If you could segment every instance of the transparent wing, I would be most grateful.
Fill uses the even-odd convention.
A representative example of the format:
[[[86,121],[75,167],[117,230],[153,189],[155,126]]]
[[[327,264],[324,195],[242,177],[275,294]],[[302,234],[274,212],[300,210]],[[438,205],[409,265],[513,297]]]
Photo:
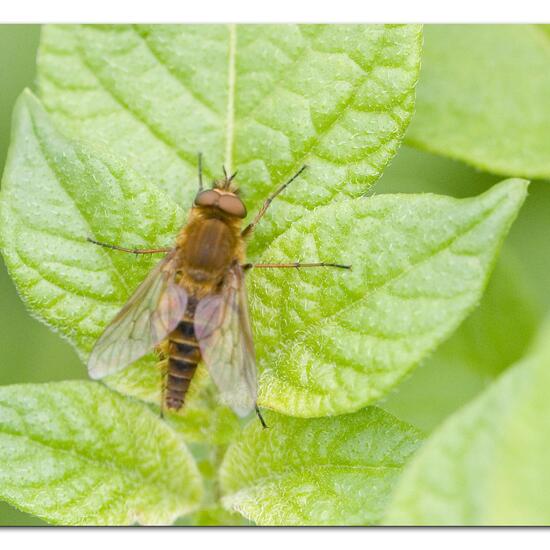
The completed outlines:
[[[256,404],[257,392],[256,362],[252,334],[249,321],[244,273],[240,265],[236,264],[228,271],[220,294],[208,296],[199,302],[196,309],[194,322],[195,334],[199,343],[203,359],[212,377],[220,392],[222,401],[233,409],[237,414],[244,416],[253,410]]]
[[[136,290],[97,341],[89,357],[88,368],[91,377],[97,379],[120,370],[140,358],[156,346],[175,328],[185,312],[187,304],[187,292],[175,283],[175,259],[176,251],[175,249],[158,263]]]

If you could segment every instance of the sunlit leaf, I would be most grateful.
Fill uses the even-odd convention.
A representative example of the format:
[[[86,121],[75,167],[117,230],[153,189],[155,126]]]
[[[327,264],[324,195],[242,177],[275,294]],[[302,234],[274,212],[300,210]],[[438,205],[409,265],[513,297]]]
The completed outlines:
[[[389,524],[442,525],[548,525],[550,521],[550,444],[547,435],[550,429],[550,407],[548,397],[550,390],[550,325],[541,331],[538,344],[532,353],[505,374],[478,398],[451,417],[433,434],[406,469],[396,491],[386,519]]]
[[[250,289],[262,375],[260,381],[260,404],[295,416],[320,416],[357,410],[382,397],[454,330],[479,301],[499,248],[525,197],[526,181],[506,180],[478,197],[460,200],[434,195],[385,195],[342,202],[319,209],[295,224],[266,251],[264,260],[283,261],[302,259],[351,263],[354,270],[259,270],[250,274]]]
[[[401,468],[419,444],[421,437],[417,430],[377,408],[370,408],[354,414],[320,419],[299,419],[273,414],[267,415],[268,429],[262,429],[260,422],[253,421],[229,448],[220,471],[224,505],[261,525],[364,525],[376,523],[380,518],[387,498],[400,473]]]
[[[229,25],[45,26],[39,56],[39,87],[42,100],[62,129],[90,143],[98,153],[111,151],[183,205],[189,205],[196,188],[196,156],[202,150],[207,178],[220,177],[222,164],[229,170],[237,170],[249,211],[254,212],[269,193],[307,162],[309,171],[273,205],[272,215],[263,222],[252,248],[256,253],[285,228],[315,207],[338,198],[362,195],[377,178],[396,151],[413,112],[415,87],[419,71],[421,32],[418,25]]]
[[[142,405],[120,396],[97,383],[77,381],[34,385],[17,385],[0,388],[0,498],[51,523],[70,525],[170,524],[178,517],[195,509],[200,502],[202,491],[198,470],[182,439],[159,418]]]
[[[535,269],[545,265],[545,257],[550,255],[540,246],[536,255],[532,255],[530,250],[534,225],[546,223],[546,216],[540,191],[550,190],[544,181],[530,184],[528,197],[507,238],[480,304],[451,337],[426,358],[412,376],[397,387],[383,402],[382,407],[396,416],[424,430],[431,430],[445,418],[480,393],[504,370],[523,356],[536,330],[548,298],[541,292],[538,297],[532,283],[537,281]],[[486,190],[497,182],[497,176],[479,172],[462,163],[406,147],[401,149],[376,186],[379,193],[412,192],[426,191],[464,197]]]

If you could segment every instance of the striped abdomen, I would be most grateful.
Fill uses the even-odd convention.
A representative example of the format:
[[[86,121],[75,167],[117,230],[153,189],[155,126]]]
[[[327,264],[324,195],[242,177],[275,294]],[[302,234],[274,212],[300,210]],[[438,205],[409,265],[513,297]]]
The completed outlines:
[[[173,332],[168,336],[168,362],[164,396],[166,409],[179,410],[183,405],[187,391],[201,357],[200,348],[195,336],[193,323],[195,308],[194,300],[190,298],[184,317]]]

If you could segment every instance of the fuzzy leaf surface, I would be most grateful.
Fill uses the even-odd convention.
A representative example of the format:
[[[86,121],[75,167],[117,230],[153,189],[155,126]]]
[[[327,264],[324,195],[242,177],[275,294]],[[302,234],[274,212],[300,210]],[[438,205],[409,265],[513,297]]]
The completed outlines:
[[[354,270],[252,270],[249,277],[250,301],[260,368],[261,404],[296,416],[317,416],[354,411],[380,398],[456,327],[478,300],[501,242],[525,196],[525,182],[510,179],[477,198],[459,200],[431,195],[390,195],[335,202],[302,218],[274,242],[263,258],[269,261],[319,260],[353,264]],[[0,213],[3,247],[7,264],[24,298],[33,310],[72,341],[84,357],[102,330],[149,271],[154,260],[102,249],[85,241],[90,234],[98,240],[134,246],[170,244],[181,223],[180,211],[155,186],[149,186],[132,170],[99,158],[58,133],[36,99],[29,92],[22,96],[16,112],[13,145],[5,175]],[[160,386],[152,355],[106,381],[121,391],[158,403]]]
[[[189,206],[196,189],[196,152],[203,151],[206,180],[220,177],[222,164],[229,170],[239,170],[239,180],[250,214],[255,211],[268,194],[305,164],[310,167],[304,177],[273,205],[272,215],[263,222],[253,248],[257,252],[295,220],[317,206],[339,198],[362,195],[377,178],[396,151],[412,115],[420,58],[421,31],[418,25],[189,25],[89,26],[67,25],[44,27],[39,56],[39,91],[46,107],[63,130],[91,144],[98,152],[111,151],[182,205]]]
[[[181,210],[159,190],[150,186],[133,171],[122,166],[112,159],[100,160],[86,149],[76,145],[59,133],[38,101],[30,92],[26,91],[18,101],[15,111],[11,147],[2,183],[0,211],[0,233],[4,259],[23,299],[31,311],[70,341],[84,359],[106,325],[117,313],[130,294],[144,278],[158,259],[111,253],[86,241],[87,237],[110,243],[130,243],[138,247],[170,245],[182,221]],[[135,367],[112,377],[111,384],[141,397],[158,400],[159,390],[159,373],[152,369],[150,358],[137,363]]]
[[[24,92],[15,110],[12,149],[3,183],[0,216],[4,258],[21,295],[28,307],[52,328],[71,342],[84,361],[100,334],[159,258],[152,258],[109,252],[86,241],[87,236],[109,243],[125,242],[140,247],[171,245],[182,223],[182,211],[157,188],[150,186],[131,169],[123,167],[112,158],[100,160],[85,147],[79,146],[62,135],[55,127],[37,99],[29,92]],[[189,393],[186,407],[180,414],[182,419],[169,415],[187,441],[226,442],[239,424],[226,407],[216,404],[214,389],[201,368]],[[122,392],[158,404],[160,399],[160,372],[153,367],[157,359],[152,353],[125,370],[105,380],[108,385]]]
[[[548,466],[550,459],[550,444],[547,435],[550,429],[550,408],[548,398],[550,387],[550,325],[546,324],[540,335],[538,343],[527,357],[507,372],[485,392],[471,403],[451,417],[431,436],[407,468],[396,491],[386,519],[388,524],[441,525],[548,525],[550,521],[550,477]]]
[[[412,375],[386,397],[381,405],[387,411],[427,432],[431,431],[447,417],[467,403],[492,384],[497,377],[525,354],[539,325],[540,317],[530,291],[525,284],[523,267],[508,253],[500,257],[482,299],[481,303],[450,337],[422,362]]]
[[[119,395],[96,383],[76,381],[33,385],[17,385],[0,387],[0,498],[51,523],[65,525],[96,525],[171,524],[176,518],[197,509],[202,493],[202,483],[194,461],[181,438],[145,406]]]
[[[506,180],[478,197],[460,200],[436,195],[384,195],[341,202],[319,209],[295,224],[266,251],[263,259],[270,262],[298,260],[350,263],[354,270],[252,270],[249,280],[252,316],[255,320],[257,348],[262,372],[260,383],[260,404],[294,416],[320,416],[355,411],[381,398],[453,331],[479,301],[501,244],[525,197],[527,183],[522,180]]]
[[[483,391],[505,370],[524,356],[542,320],[546,291],[535,292],[536,272],[534,265],[544,268],[545,249],[540,247],[535,255],[527,248],[535,232],[532,226],[539,219],[544,224],[547,202],[538,193],[549,189],[545,182],[533,182],[529,188],[529,195],[503,247],[480,304],[450,337],[422,362],[412,375],[387,396],[381,405],[385,410],[425,431],[430,431],[444,419]],[[409,193],[430,192],[454,196],[466,197],[488,189],[498,181],[498,177],[477,171],[465,164],[403,146],[376,186],[379,193]],[[524,232],[525,239],[515,242]],[[534,206],[541,212],[533,211]]]
[[[370,525],[379,520],[388,496],[404,464],[416,449],[421,439],[418,431],[374,406],[354,414],[320,419],[298,419],[270,413],[266,418],[269,428],[264,430],[256,420],[250,423],[239,438],[229,447],[220,471],[224,505],[261,525]]]

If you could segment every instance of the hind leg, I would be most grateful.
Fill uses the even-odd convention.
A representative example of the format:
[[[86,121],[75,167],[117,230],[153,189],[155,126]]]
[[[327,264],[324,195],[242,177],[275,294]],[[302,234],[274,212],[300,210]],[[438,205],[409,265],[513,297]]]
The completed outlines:
[[[267,429],[268,427],[264,419],[258,406],[259,405],[255,405],[255,411],[261,423],[263,429]]]

